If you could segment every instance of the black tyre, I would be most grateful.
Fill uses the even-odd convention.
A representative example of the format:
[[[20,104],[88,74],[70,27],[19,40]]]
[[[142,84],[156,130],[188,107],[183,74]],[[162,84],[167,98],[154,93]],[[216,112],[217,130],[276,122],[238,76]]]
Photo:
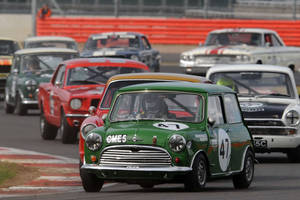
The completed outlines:
[[[208,173],[208,166],[207,161],[204,156],[203,154],[199,154],[194,161],[193,166],[193,170],[187,177],[184,184],[185,185],[185,189],[189,191],[202,191],[205,187],[207,181]]]
[[[61,122],[59,130],[62,136],[62,143],[67,144],[71,144],[76,143],[77,139],[77,129],[70,126],[68,123],[63,111],[62,110],[61,118]]]
[[[15,113],[19,115],[25,115],[27,114],[27,110],[26,106],[22,104],[20,95],[18,93],[16,96],[16,102]]]
[[[104,181],[100,179],[94,174],[89,173],[82,169],[80,169],[80,175],[82,182],[83,187],[86,192],[99,192],[101,190],[104,183]],[[81,165],[80,166],[81,168]]]
[[[5,93],[4,107],[5,111],[6,114],[10,114],[14,112],[15,109],[14,106],[13,106],[8,103],[9,101],[9,97],[7,93]]]
[[[54,140],[56,138],[58,129],[57,127],[48,123],[44,115],[43,108],[41,108],[40,119],[40,127],[41,137],[45,140]]]
[[[154,186],[154,184],[150,183],[143,183],[139,185],[141,186],[140,187],[144,188],[145,189],[152,189]]]
[[[299,163],[300,161],[300,147],[298,146],[297,148],[290,150],[287,154],[289,161],[293,163]]]
[[[235,174],[232,178],[234,186],[237,189],[245,189],[249,187],[253,179],[254,175],[254,156],[253,154],[249,149],[246,154],[244,162],[244,166],[243,170],[240,174],[236,175]]]

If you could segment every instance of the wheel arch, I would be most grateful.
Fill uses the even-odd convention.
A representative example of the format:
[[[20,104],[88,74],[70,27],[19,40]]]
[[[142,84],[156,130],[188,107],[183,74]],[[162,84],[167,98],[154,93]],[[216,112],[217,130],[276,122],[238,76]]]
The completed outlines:
[[[207,155],[205,151],[204,150],[200,150],[196,152],[193,157],[190,164],[190,168],[192,168],[194,164],[195,159],[199,156],[202,155],[203,155],[206,160],[207,164],[208,175],[210,176],[211,175],[209,166],[210,166],[209,160]]]

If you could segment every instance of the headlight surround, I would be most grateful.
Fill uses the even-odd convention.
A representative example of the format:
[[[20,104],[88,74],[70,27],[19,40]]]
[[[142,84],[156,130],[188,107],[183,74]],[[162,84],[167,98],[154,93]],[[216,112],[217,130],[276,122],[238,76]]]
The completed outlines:
[[[132,55],[131,54],[130,59],[134,60],[139,61],[139,57],[136,55]]]
[[[25,81],[25,85],[28,91],[29,90],[35,90],[37,86],[37,82],[36,81],[32,79],[29,79]]]
[[[285,121],[286,125],[291,126],[297,126],[299,124],[300,120],[300,114],[295,110],[291,110],[287,112],[285,116]]]
[[[194,57],[195,59],[194,55],[181,55],[180,58],[181,60],[188,61],[194,61]]]
[[[77,98],[75,98],[71,100],[70,103],[70,107],[73,109],[77,109],[81,108],[82,104],[82,100]]]
[[[176,134],[172,135],[169,139],[169,146],[172,151],[176,152],[180,152],[184,150],[186,146],[186,141],[184,137],[180,135]]]
[[[99,150],[102,144],[102,137],[99,135],[95,133],[90,133],[86,138],[85,142],[88,149],[92,151],[96,151]]]
[[[95,124],[87,124],[83,126],[81,130],[81,135],[83,139],[86,139],[86,137],[88,133],[89,132],[97,127]]]
[[[247,55],[237,55],[235,58],[236,60],[241,61],[249,62],[251,59],[251,57]]]

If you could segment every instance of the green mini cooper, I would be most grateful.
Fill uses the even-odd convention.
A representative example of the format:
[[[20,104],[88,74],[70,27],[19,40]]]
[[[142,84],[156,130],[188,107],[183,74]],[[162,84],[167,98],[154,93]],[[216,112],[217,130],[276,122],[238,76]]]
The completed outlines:
[[[248,188],[254,177],[254,155],[252,138],[244,124],[235,92],[226,87],[209,84],[174,82],[154,83],[141,84],[122,88],[116,93],[109,115],[103,118],[105,122],[104,126],[92,130],[85,136],[85,157],[80,169],[80,173],[84,189],[88,192],[95,192],[100,191],[105,181],[114,181],[139,184],[142,188],[150,188],[157,184],[166,183],[184,183],[185,188],[190,191],[198,191],[204,188],[208,179],[232,176],[233,183],[235,188]]]

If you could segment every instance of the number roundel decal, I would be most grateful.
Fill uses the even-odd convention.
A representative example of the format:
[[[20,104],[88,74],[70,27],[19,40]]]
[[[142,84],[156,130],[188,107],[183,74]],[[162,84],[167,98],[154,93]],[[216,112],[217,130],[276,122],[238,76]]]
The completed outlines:
[[[229,165],[231,156],[231,141],[227,133],[223,129],[219,129],[218,134],[218,154],[220,167],[222,171],[226,171]]]

